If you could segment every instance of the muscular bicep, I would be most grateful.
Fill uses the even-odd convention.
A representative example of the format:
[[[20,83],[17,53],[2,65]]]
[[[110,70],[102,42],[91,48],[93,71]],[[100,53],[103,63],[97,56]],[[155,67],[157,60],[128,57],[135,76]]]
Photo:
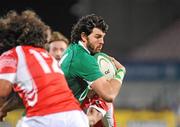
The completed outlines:
[[[112,79],[108,80],[104,75],[103,77],[99,78],[96,80],[91,84],[91,88],[103,99],[108,102],[110,102],[114,101],[115,97],[118,95],[120,88],[121,85],[119,81],[114,79]]]
[[[104,77],[106,76],[103,76],[94,81],[92,85],[91,86],[92,89],[101,97],[106,101],[111,102],[112,101],[111,96],[112,95],[108,93],[111,93],[109,91],[112,91],[110,89],[112,88],[110,87],[109,86],[109,81]]]
[[[12,85],[10,81],[2,79],[0,79],[0,97],[5,97],[7,96],[11,93],[12,89]]]

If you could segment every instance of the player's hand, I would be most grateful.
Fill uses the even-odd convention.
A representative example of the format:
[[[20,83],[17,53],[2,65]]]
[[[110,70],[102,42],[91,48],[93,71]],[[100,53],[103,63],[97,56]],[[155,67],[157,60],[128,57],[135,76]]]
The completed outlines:
[[[117,70],[121,68],[125,68],[121,63],[120,65],[120,61],[119,63],[114,57],[109,56],[110,59],[114,64],[117,69]]]
[[[121,64],[120,65],[120,61],[119,63],[115,58],[111,57],[109,57],[114,64],[117,69],[115,77],[115,79],[119,81],[120,83],[121,84],[122,84],[124,77],[126,73],[126,71],[125,67]]]

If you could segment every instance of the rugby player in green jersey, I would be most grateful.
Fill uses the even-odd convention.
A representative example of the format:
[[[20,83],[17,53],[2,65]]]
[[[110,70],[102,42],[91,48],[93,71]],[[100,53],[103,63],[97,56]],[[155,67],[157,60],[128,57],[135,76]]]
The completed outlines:
[[[75,96],[79,101],[81,104],[86,97],[89,91],[92,90],[100,97],[107,102],[113,102],[118,94],[120,90],[125,73],[125,67],[122,65],[116,60],[112,58],[112,60],[116,66],[117,70],[115,78],[108,80],[107,79],[101,72],[98,65],[96,60],[93,55],[98,52],[100,52],[103,46],[104,42],[104,36],[105,36],[108,29],[108,26],[105,22],[103,18],[94,14],[93,14],[82,17],[76,24],[75,24],[71,32],[71,43],[65,52],[60,62],[61,66],[69,85]],[[102,118],[101,112],[97,111],[98,110],[91,108],[93,109],[90,109],[88,113],[87,113],[89,117],[90,125],[93,125]]]

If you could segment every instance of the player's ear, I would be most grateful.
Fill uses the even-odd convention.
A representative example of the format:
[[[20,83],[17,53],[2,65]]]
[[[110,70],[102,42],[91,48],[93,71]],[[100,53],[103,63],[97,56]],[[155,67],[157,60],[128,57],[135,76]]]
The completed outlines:
[[[87,36],[84,31],[83,33],[82,31],[81,35],[81,39],[83,42],[87,42]]]

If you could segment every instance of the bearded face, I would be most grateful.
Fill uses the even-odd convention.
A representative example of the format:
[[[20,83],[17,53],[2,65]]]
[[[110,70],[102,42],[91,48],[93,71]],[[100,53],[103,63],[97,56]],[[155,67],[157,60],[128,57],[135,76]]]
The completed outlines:
[[[104,41],[105,32],[104,34],[100,29],[96,28],[94,28],[92,32],[88,37],[87,35],[87,41],[86,45],[87,49],[92,53],[90,54],[94,54],[101,51],[103,47]]]

